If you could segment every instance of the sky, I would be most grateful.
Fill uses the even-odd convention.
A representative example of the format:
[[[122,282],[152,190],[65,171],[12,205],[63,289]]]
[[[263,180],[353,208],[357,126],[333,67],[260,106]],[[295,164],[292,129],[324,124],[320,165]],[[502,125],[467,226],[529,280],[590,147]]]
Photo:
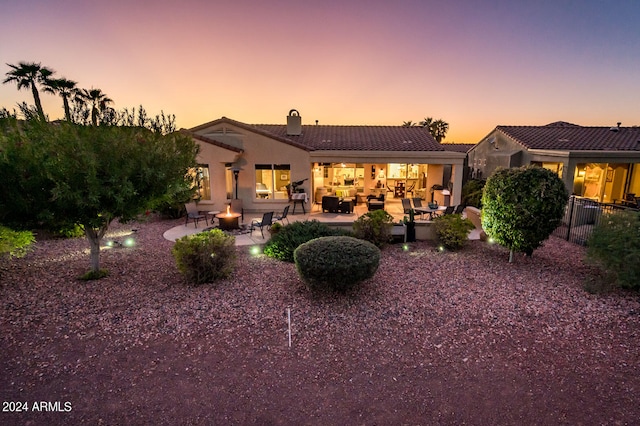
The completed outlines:
[[[477,143],[498,125],[542,125],[561,120],[585,126],[640,125],[640,3],[636,0],[441,0],[313,0],[213,0],[203,1],[125,0],[0,0],[0,78],[20,61],[38,62],[57,71],[55,75],[77,81],[80,88],[99,88],[112,99],[117,110],[142,104],[150,115],[163,112],[176,115],[177,127],[190,128],[225,116],[249,124],[285,124],[289,109],[298,109],[304,124],[363,125],[397,125],[430,117],[450,123],[445,142]],[[17,89],[16,84],[0,84],[0,107],[11,109],[23,101],[34,104],[30,91]],[[42,93],[43,107],[51,119],[64,117],[61,98]]]

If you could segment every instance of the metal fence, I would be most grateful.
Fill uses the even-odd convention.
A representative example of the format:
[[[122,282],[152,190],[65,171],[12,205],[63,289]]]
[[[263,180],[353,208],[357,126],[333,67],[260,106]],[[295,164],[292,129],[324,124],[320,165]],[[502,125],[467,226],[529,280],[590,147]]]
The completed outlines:
[[[571,196],[566,207],[562,223],[553,233],[554,235],[580,245],[585,245],[594,227],[598,224],[602,217],[628,208],[621,205],[614,204],[602,203],[586,198]]]

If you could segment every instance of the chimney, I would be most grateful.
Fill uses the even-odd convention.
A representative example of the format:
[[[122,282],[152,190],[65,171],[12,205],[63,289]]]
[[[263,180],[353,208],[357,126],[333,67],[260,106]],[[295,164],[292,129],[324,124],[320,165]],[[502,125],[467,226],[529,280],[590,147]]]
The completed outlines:
[[[617,132],[620,130],[622,122],[621,124],[621,122],[617,122],[617,126],[612,126],[610,129],[610,131]]]
[[[302,131],[301,126],[301,117],[298,111],[294,109],[291,109],[287,118],[287,135],[294,136],[301,135]]]

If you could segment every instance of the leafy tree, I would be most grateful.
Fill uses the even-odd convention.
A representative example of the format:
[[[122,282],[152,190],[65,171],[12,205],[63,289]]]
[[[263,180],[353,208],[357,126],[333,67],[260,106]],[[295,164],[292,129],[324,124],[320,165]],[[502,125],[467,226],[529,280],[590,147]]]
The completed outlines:
[[[46,67],[42,67],[40,63],[24,62],[19,62],[19,65],[6,64],[13,69],[5,74],[7,76],[2,84],[13,83],[17,83],[18,90],[26,88],[31,89],[38,115],[42,121],[46,121],[46,119],[41,102],[38,89],[38,84],[46,84],[50,76],[54,74],[54,71]]]
[[[144,211],[155,201],[167,193],[167,188],[178,185],[184,180],[188,168],[196,164],[197,144],[189,137],[179,133],[164,135],[141,128],[110,126],[83,126],[66,123],[54,125],[37,121],[18,122],[12,119],[0,120],[0,177],[3,181],[0,191],[0,223],[35,223],[57,226],[83,225],[91,250],[91,270],[98,274],[100,242],[113,219],[127,221]]]
[[[633,289],[640,289],[640,212],[623,211],[603,216],[594,229],[587,243],[588,250],[587,257],[600,264],[615,280],[621,287]]]
[[[78,96],[78,91],[76,88],[77,82],[63,78],[58,79],[48,79],[44,91],[54,94],[59,94],[63,100],[63,106],[65,114],[65,119],[69,122],[71,122],[71,113],[69,103],[69,99]]]
[[[537,166],[528,166],[519,168],[505,169],[499,168],[487,179],[482,200],[482,226],[488,236],[500,244],[510,249],[510,262],[512,262],[514,251],[524,252],[527,256],[531,256],[534,250],[560,225],[568,198],[568,192],[562,180],[551,171]]]
[[[107,107],[107,105],[113,103],[113,100],[108,97],[101,89],[93,89],[88,90],[83,88],[80,92],[82,98],[91,104],[91,119],[94,126],[98,126],[98,118],[100,113],[104,111]]]

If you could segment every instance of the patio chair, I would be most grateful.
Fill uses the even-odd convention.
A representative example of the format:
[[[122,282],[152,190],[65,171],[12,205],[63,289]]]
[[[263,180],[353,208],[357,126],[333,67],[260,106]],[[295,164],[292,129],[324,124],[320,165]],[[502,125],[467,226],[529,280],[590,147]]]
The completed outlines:
[[[459,204],[455,209],[454,214],[462,214],[465,208],[465,205],[463,204]]]
[[[453,206],[447,206],[445,210],[443,211],[442,215],[446,215],[453,214],[455,210],[455,207]]]
[[[401,200],[404,213],[405,214],[409,214],[412,209],[411,200],[407,198],[402,198]]]
[[[322,212],[324,213],[326,209],[326,211],[332,213],[337,213],[339,212],[340,204],[340,198],[336,196],[323,196],[322,201]]]
[[[419,197],[415,197],[411,199],[412,201],[415,212],[420,214],[421,219],[422,219],[424,214],[427,213],[424,209],[426,208],[422,205],[422,199]]]
[[[254,219],[252,221],[250,227],[250,233],[252,233],[255,227],[261,228],[260,229],[261,233],[263,238],[264,238],[263,227],[267,227],[268,230],[271,226],[274,212],[268,212],[263,214],[262,220]]]
[[[289,211],[290,205],[287,205],[284,209],[282,215],[278,215],[274,217],[274,220],[277,221],[282,221],[285,219],[286,219],[288,224],[290,223],[287,217]]]
[[[185,226],[187,226],[189,219],[193,219],[195,228],[197,228],[198,221],[204,218],[206,224],[208,225],[207,214],[201,214],[198,210],[197,204],[194,202],[184,204],[187,212],[185,223]]]

